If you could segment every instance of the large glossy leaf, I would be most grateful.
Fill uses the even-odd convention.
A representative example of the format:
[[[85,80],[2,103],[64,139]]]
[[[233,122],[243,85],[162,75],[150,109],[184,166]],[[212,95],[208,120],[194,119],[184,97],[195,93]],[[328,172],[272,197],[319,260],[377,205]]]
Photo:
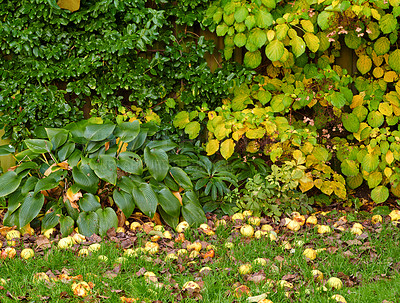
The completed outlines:
[[[77,185],[82,189],[93,194],[95,194],[98,188],[98,185],[99,179],[89,165],[85,164],[73,167],[72,174],[74,180]]]
[[[382,185],[374,188],[371,192],[371,196],[372,200],[376,203],[382,203],[386,201],[388,199],[389,195],[389,191],[387,187]]]
[[[117,186],[122,190],[128,193],[131,193],[134,187],[135,186],[133,182],[130,178],[126,176],[122,176],[120,180],[118,182]]]
[[[48,139],[50,140],[53,146],[53,150],[54,150],[61,146],[67,141],[69,133],[69,131],[65,129],[53,128],[46,128],[46,131]]]
[[[62,161],[66,160],[73,152],[75,149],[75,143],[71,142],[69,142],[65,144],[57,153],[59,160]]]
[[[183,198],[182,203],[183,201],[182,214],[183,218],[192,226],[198,226],[203,223],[207,221],[205,214],[201,206],[195,193],[191,191],[189,191],[184,194],[182,198]]]
[[[95,173],[99,178],[114,185],[116,184],[117,178],[117,166],[115,158],[109,155],[103,155],[98,155],[100,156],[96,159],[91,159],[89,163],[90,163],[90,167]]]
[[[120,124],[115,128],[114,135],[117,137],[119,137],[121,141],[128,143],[134,140],[138,135],[140,131],[140,125],[139,120],[135,120],[131,122],[124,122]]]
[[[71,123],[64,127],[65,129],[69,130],[72,136],[71,137],[72,141],[76,143],[83,144],[87,143],[87,139],[84,136],[85,129],[89,122],[88,120],[82,120],[80,121]]]
[[[85,236],[89,237],[93,235],[93,234],[97,234],[99,230],[99,221],[98,214],[95,212],[81,212],[77,220],[78,230],[79,228],[79,233],[83,234]]]
[[[163,151],[167,152],[177,147],[177,144],[170,140],[158,140],[156,141],[152,141],[147,144],[147,148],[148,146],[151,150],[153,148],[165,150]]]
[[[362,160],[361,163],[362,168],[369,173],[373,172],[378,166],[380,162],[379,160],[379,156],[377,155],[371,154],[369,153],[365,155]]]
[[[10,154],[15,152],[15,148],[12,146],[8,144],[6,145],[1,145],[0,148],[0,156],[6,156]]]
[[[33,220],[39,213],[44,204],[44,195],[40,193],[39,193],[35,195],[34,192],[29,192],[25,199],[20,207],[19,214],[19,227],[21,227],[25,226]]]
[[[162,218],[168,225],[174,229],[175,229],[179,222],[179,217],[173,216],[172,216],[167,213],[160,207],[159,206],[158,211]]]
[[[94,195],[90,193],[85,193],[79,201],[79,205],[81,210],[88,212],[93,211],[95,211],[101,207],[101,204],[98,202],[100,201],[99,197]]]
[[[134,151],[138,149],[143,145],[146,140],[148,132],[149,131],[145,129],[141,129],[138,135],[133,141],[129,143],[127,149],[130,150]]]
[[[158,149],[153,148],[153,149],[146,147],[144,151],[144,159],[145,163],[148,168],[150,173],[154,178],[155,179],[160,182],[161,181],[165,178],[168,172],[169,168],[169,164],[168,157],[165,151]]]
[[[56,208],[56,209],[45,214],[45,215],[42,220],[42,224],[41,226],[42,230],[46,230],[55,227],[59,222],[61,214],[62,216],[62,211],[60,208]]]
[[[75,208],[72,207],[70,202],[68,201],[70,200],[66,200],[64,203],[66,209],[68,214],[69,214],[69,216],[73,218],[75,220],[77,220],[79,215],[79,211]]]
[[[165,212],[171,216],[179,218],[181,205],[179,201],[166,186],[159,190],[158,193],[158,198],[160,206],[162,207]]]
[[[50,176],[40,179],[37,181],[34,192],[35,192],[35,194],[43,190],[47,190],[55,188],[59,185],[60,179],[56,176],[52,174]]]
[[[87,140],[92,141],[102,141],[109,137],[113,132],[115,128],[115,124],[90,124],[88,125],[87,125],[84,132],[84,136]]]
[[[119,156],[117,162],[117,166],[122,170],[129,173],[138,175],[142,175],[143,171],[143,164],[141,158],[136,153],[125,151],[127,152],[122,152]]]
[[[16,190],[19,186],[21,182],[21,177],[17,175],[18,174],[13,171],[9,171],[4,174],[0,176],[0,197],[3,197],[8,195]]]
[[[171,167],[169,173],[170,171],[170,174],[177,184],[183,188],[183,189],[188,190],[193,188],[193,185],[189,177],[184,170],[179,167]]]
[[[153,217],[155,213],[157,208],[158,200],[157,196],[152,188],[150,184],[144,183],[138,183],[134,182],[134,186],[132,191],[132,195],[136,204],[141,211],[146,215],[151,218]]]
[[[131,194],[127,192],[123,191],[119,191],[115,188],[113,192],[113,197],[114,201],[124,214],[126,218],[129,218],[133,212],[135,208],[135,203]]]
[[[115,212],[112,208],[108,207],[104,209],[98,209],[96,212],[98,216],[99,228],[99,235],[101,236],[105,236],[108,230],[113,227],[117,230],[118,224],[118,218]]]
[[[25,139],[24,142],[30,151],[34,152],[35,153],[43,153],[50,152],[52,149],[52,144],[50,141],[42,139]]]
[[[59,220],[60,222],[60,230],[63,237],[70,235],[73,232],[74,228],[75,220],[68,216],[61,216]]]

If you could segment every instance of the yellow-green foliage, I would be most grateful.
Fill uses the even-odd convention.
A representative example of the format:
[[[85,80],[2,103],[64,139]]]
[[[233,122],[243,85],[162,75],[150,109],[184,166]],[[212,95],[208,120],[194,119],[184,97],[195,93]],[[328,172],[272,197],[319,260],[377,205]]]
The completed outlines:
[[[214,2],[207,11],[204,24],[218,35],[224,37],[225,46],[224,51],[225,59],[229,60],[237,47],[244,50],[244,65],[258,72],[251,83],[235,88],[221,107],[207,113],[206,126],[208,134],[205,146],[208,156],[218,152],[227,160],[243,141],[247,151],[256,155],[262,153],[278,164],[291,159],[306,168],[298,186],[304,192],[314,187],[328,195],[334,194],[343,199],[347,198],[346,188],[352,190],[365,183],[371,190],[371,198],[377,203],[384,202],[389,196],[389,188],[395,196],[400,196],[400,161],[400,134],[398,123],[400,112],[400,52],[397,48],[398,26],[397,18],[400,14],[400,0],[358,1],[326,0],[281,1],[271,0],[223,0]],[[174,122],[175,126],[182,128],[193,138],[197,137],[201,128],[196,114],[180,112]],[[331,162],[339,160],[340,167],[334,167]]]

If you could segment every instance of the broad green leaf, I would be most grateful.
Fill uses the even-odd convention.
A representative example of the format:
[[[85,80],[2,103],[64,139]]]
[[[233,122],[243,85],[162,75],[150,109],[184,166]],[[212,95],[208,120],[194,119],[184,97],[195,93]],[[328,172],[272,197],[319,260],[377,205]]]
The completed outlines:
[[[247,37],[247,41],[251,41],[257,48],[261,48],[265,43],[267,40],[267,36],[264,30],[262,30],[258,28],[255,28],[251,30]]]
[[[385,14],[379,21],[379,27],[381,30],[383,34],[389,34],[394,31],[395,31],[398,23],[397,24],[397,19],[391,14]]]
[[[317,36],[312,33],[305,33],[303,37],[304,41],[305,41],[307,46],[312,52],[316,52],[319,50],[320,46],[320,40]]]
[[[380,127],[384,122],[384,118],[383,114],[378,111],[370,111],[367,118],[368,123],[371,127],[376,128]]]
[[[276,6],[276,0],[261,0],[261,3],[268,8],[274,9]]]
[[[169,175],[168,173],[166,177],[163,181],[166,186],[172,191],[179,191],[180,186],[176,183],[174,179]]]
[[[24,142],[30,151],[34,152],[35,153],[42,153],[51,152],[52,148],[53,147],[51,142],[47,140],[39,139],[25,139]]]
[[[106,208],[97,210],[96,213],[98,217],[99,227],[99,234],[100,236],[104,236],[106,235],[108,230],[113,227],[117,230],[118,224],[118,218],[115,212],[112,208],[108,207]]]
[[[356,174],[358,175],[352,177],[348,177],[346,178],[346,182],[347,186],[351,189],[354,189],[360,186],[363,182],[363,178],[361,173]]]
[[[79,232],[83,235],[87,237],[90,237],[95,234],[98,234],[99,230],[99,220],[98,216],[96,212],[80,212],[77,221],[76,221],[78,226]]]
[[[85,193],[79,201],[79,205],[81,210],[88,212],[93,211],[95,211],[101,207],[100,200],[100,199],[96,194],[96,196],[90,193]]]
[[[68,142],[57,152],[58,158],[61,162],[66,160],[73,152],[75,149],[75,143],[71,142]]]
[[[55,176],[54,173],[49,176],[44,178],[39,179],[35,186],[34,193],[35,194],[43,190],[49,190],[55,188],[59,186],[60,178]]]
[[[246,6],[239,6],[236,10],[234,14],[235,21],[238,23],[244,22],[247,17],[249,14],[249,12]]]
[[[375,171],[370,174],[370,176],[369,174],[367,180],[369,188],[374,188],[378,186],[381,182],[383,177],[381,172],[377,171]]]
[[[162,208],[168,215],[179,218],[180,214],[181,204],[177,198],[173,195],[169,188],[165,187],[158,192],[158,197],[159,203]]]
[[[251,99],[249,95],[243,95],[245,94],[241,95],[235,96],[231,103],[232,105],[232,110],[236,111],[240,111],[246,108],[246,105],[251,103]]]
[[[185,127],[185,133],[189,135],[189,139],[194,139],[199,135],[200,129],[200,124],[196,121],[191,121],[193,122],[189,122]]]
[[[383,186],[376,186],[371,192],[371,196],[372,200],[376,203],[382,203],[386,201],[388,199],[389,195],[389,191],[387,187]]]
[[[327,98],[328,102],[329,102],[334,106],[338,108],[342,108],[343,106],[347,104],[347,101],[345,97],[342,93],[335,91],[328,95]]]
[[[266,28],[267,28],[273,24],[274,19],[272,15],[268,12],[264,10],[261,9],[257,11],[255,15],[255,20],[258,27],[263,29]]]
[[[112,184],[115,185],[117,180],[117,166],[115,158],[113,156],[109,155],[101,154],[97,159],[95,158],[91,159],[89,163],[90,167],[100,179]]]
[[[61,146],[67,141],[69,133],[69,131],[65,129],[53,128],[46,128],[46,131],[48,139],[51,141],[53,147],[51,148],[54,150]]]
[[[4,174],[0,176],[0,197],[3,197],[8,195],[14,192],[19,186],[21,182],[21,177],[17,175],[18,174],[13,171],[9,171]]]
[[[192,184],[191,180],[184,170],[179,167],[171,167],[169,171],[170,174],[177,184],[181,186],[184,190],[188,190],[193,188],[193,184]]]
[[[74,226],[75,222],[74,219],[69,216],[65,216],[61,215],[59,219],[60,223],[60,231],[63,237],[65,237],[71,234],[74,230]]]
[[[327,50],[330,46],[330,44],[329,40],[324,33],[325,32],[318,32],[316,35],[320,42],[318,51],[323,52]]]
[[[6,156],[10,155],[10,154],[15,152],[15,148],[9,144],[5,144],[7,145],[1,145],[0,148],[0,156]]]
[[[354,31],[350,31],[349,33],[345,35],[344,39],[345,43],[348,47],[352,49],[356,49],[360,46],[362,42],[362,38],[357,35],[359,34]]]
[[[141,211],[146,215],[151,218],[153,218],[157,208],[158,200],[157,196],[153,190],[150,184],[144,183],[139,183],[139,184],[134,182],[134,186],[132,191],[132,195],[136,204]]]
[[[315,158],[322,162],[325,162],[329,160],[329,154],[326,148],[325,148],[321,146],[319,147],[315,147],[313,151],[313,156],[314,154]]]
[[[225,159],[229,159],[232,155],[234,151],[235,144],[233,140],[232,139],[228,139],[224,141],[221,144],[220,150],[221,154],[224,158]]]
[[[256,20],[254,16],[252,15],[250,15],[246,18],[245,23],[245,24],[248,30],[251,30],[256,24]]]
[[[290,40],[290,45],[292,46],[292,50],[293,54],[297,57],[301,56],[305,51],[306,45],[304,41],[301,37],[295,37],[295,38]]]
[[[219,140],[215,139],[211,139],[213,140],[209,140],[206,145],[206,151],[208,156],[211,155],[215,154],[219,149]]]
[[[234,38],[234,44],[238,47],[240,48],[241,47],[245,46],[247,41],[247,35],[243,33],[237,33]]]
[[[85,164],[80,164],[82,165],[74,166],[72,170],[72,175],[75,183],[82,189],[93,194],[97,193],[99,179],[89,165]]]
[[[358,175],[359,173],[359,169],[357,166],[356,162],[352,160],[345,159],[341,164],[341,170],[344,175],[350,177],[354,177]]]
[[[144,151],[144,159],[145,163],[148,168],[151,175],[159,182],[163,180],[167,174],[169,169],[169,163],[167,154],[162,150],[160,149],[149,149],[147,146]]]
[[[42,230],[46,230],[55,227],[59,222],[60,217],[62,214],[62,209],[57,207],[55,210],[46,213],[42,220],[41,227]]]
[[[129,173],[137,175],[142,175],[143,171],[143,164],[140,156],[132,152],[126,152],[119,154],[117,161],[117,166],[122,170]]]
[[[29,192],[19,209],[19,227],[21,227],[25,226],[33,220],[38,215],[44,204],[44,195],[40,193],[36,194],[36,196],[33,192]]]
[[[323,11],[322,12],[318,14],[317,22],[322,31],[324,31],[328,29],[334,18],[334,14],[335,15],[333,12]]]
[[[258,100],[260,101],[262,105],[266,105],[271,99],[272,96],[270,92],[265,90],[260,90],[257,95]]]
[[[102,141],[109,137],[113,132],[115,128],[115,124],[90,124],[88,125],[87,125],[84,132],[84,136],[87,140],[92,141]]]
[[[358,131],[360,127],[360,123],[357,116],[353,113],[347,114],[349,113],[344,113],[341,118],[343,125],[348,132],[354,133],[358,132]]]
[[[216,32],[217,36],[225,36],[225,35],[227,32],[229,28],[227,24],[225,23],[223,23],[219,25],[216,28]]]
[[[180,111],[175,117],[173,123],[174,126],[181,129],[183,128],[190,122],[189,117],[189,113],[185,111]]]
[[[114,131],[114,135],[119,138],[120,138],[121,141],[128,143],[132,141],[139,135],[140,129],[140,125],[139,120],[135,120],[131,122],[125,122],[121,123],[116,127]]]
[[[162,218],[171,228],[175,229],[179,222],[179,215],[178,217],[169,215],[169,214],[165,212],[162,208],[163,207],[158,207],[158,211]]]
[[[276,38],[280,41],[281,41],[287,37],[288,29],[289,31],[289,27],[285,22],[284,24],[280,24],[275,26],[276,36]]]
[[[172,141],[168,139],[169,140],[156,140],[149,142],[146,146],[150,148],[150,149],[154,148],[163,150],[166,152],[178,147],[178,145]]]
[[[374,44],[374,49],[377,56],[378,54],[378,56],[386,54],[390,49],[390,42],[388,38],[384,37],[380,37],[379,40],[378,38]]]
[[[246,52],[244,58],[244,65],[249,68],[254,69],[258,67],[261,63],[262,59],[261,52],[258,50],[254,52]],[[192,137],[191,139],[193,139]],[[200,126],[199,127],[200,129]]]
[[[391,69],[397,72],[398,73],[400,73],[400,49],[397,49],[390,53],[388,60],[388,63]]]
[[[123,191],[119,191],[116,189],[114,189],[113,194],[113,200],[122,211],[127,219],[128,218],[129,218],[133,212],[135,208],[135,203],[131,194],[127,192]]]
[[[206,222],[206,218],[203,209],[202,209],[197,197],[195,193],[191,191],[186,191],[182,198],[183,205],[182,210],[182,215],[186,222],[187,221],[190,225],[191,226],[198,226],[201,224]]]
[[[265,49],[265,53],[268,59],[272,61],[272,62],[277,61],[281,59],[284,53],[284,49],[285,49],[284,45],[281,41],[277,40],[274,40],[267,45]]]
[[[313,23],[309,20],[304,20],[304,19],[300,21],[301,24],[303,28],[306,32],[313,33],[314,31],[314,27]]]
[[[356,66],[357,64],[357,68],[363,75],[367,73],[371,70],[372,66],[372,61],[370,57],[366,55],[361,55],[357,61]]]
[[[361,165],[362,167],[366,172],[370,173],[374,171],[378,166],[380,162],[379,160],[379,156],[368,153],[362,158]]]

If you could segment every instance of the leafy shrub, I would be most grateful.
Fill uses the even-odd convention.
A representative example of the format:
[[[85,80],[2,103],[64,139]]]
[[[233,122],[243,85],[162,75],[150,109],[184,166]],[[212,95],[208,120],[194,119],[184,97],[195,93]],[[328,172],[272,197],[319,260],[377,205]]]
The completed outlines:
[[[27,139],[23,141],[27,148],[14,156],[19,163],[11,170],[0,176],[1,189],[0,196],[8,199],[8,210],[4,218],[4,225],[15,225],[22,229],[36,218],[40,218],[42,229],[48,229],[59,224],[62,234],[70,234],[76,222],[81,233],[88,236],[98,232],[103,236],[110,227],[116,227],[119,219],[128,218],[136,207],[146,215],[152,218],[158,212],[165,221],[174,228],[178,224],[180,215],[191,224],[198,224],[205,221],[205,215],[199,203],[190,178],[180,167],[170,166],[167,152],[175,148],[176,144],[166,140],[162,141],[150,140],[157,130],[154,123],[141,124],[138,120],[116,124],[96,118],[68,124],[65,128],[46,128],[47,139]]]

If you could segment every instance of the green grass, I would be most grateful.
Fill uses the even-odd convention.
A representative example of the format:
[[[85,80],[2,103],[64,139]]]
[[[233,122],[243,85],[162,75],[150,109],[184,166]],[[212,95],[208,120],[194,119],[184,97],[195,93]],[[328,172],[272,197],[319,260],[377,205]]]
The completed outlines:
[[[182,244],[171,240],[164,239],[160,241],[160,252],[154,255],[140,254],[136,257],[131,257],[119,266],[114,260],[123,255],[123,249],[116,243],[107,240],[103,241],[100,251],[92,253],[86,257],[78,257],[77,252],[85,243],[68,250],[59,250],[55,241],[51,249],[44,250],[42,255],[37,251],[34,258],[27,260],[20,259],[19,250],[23,247],[17,247],[18,254],[15,258],[0,261],[0,278],[7,280],[0,292],[0,302],[14,302],[19,299],[29,302],[82,302],[83,299],[75,295],[71,289],[72,281],[61,281],[57,279],[50,282],[34,281],[35,273],[46,272],[51,276],[58,277],[62,272],[71,276],[81,275],[83,281],[95,283],[91,293],[84,302],[121,302],[120,297],[137,298],[142,302],[247,302],[247,297],[265,294],[273,302],[335,302],[330,298],[335,294],[342,294],[348,302],[378,302],[387,301],[397,302],[400,295],[400,235],[396,226],[388,222],[378,226],[373,226],[363,217],[363,223],[366,227],[362,236],[352,235],[349,230],[353,222],[345,224],[346,231],[335,230],[328,234],[318,234],[316,228],[304,226],[299,232],[293,232],[283,227],[274,226],[279,235],[277,241],[272,241],[266,237],[260,239],[244,238],[230,223],[225,227],[217,227],[215,236],[208,236],[198,230],[185,230],[186,240],[193,242],[197,240],[204,241],[201,254],[206,252],[206,242],[215,246],[216,256],[211,259],[181,257],[177,260],[165,261],[166,254],[182,248]],[[252,264],[252,274],[242,275],[238,273],[239,266],[246,263],[252,263],[257,258],[264,258],[268,261],[266,266]],[[330,277],[338,277],[344,282],[343,289],[323,291],[322,287]],[[200,293],[192,293],[181,290],[187,281],[195,281],[201,286]],[[314,260],[307,260],[303,255],[304,248],[323,249]],[[151,237],[143,232],[136,235],[135,247],[143,246]],[[234,294],[237,285],[246,285],[250,293],[237,298]],[[311,273],[311,269],[318,269],[325,275],[322,283],[315,282]],[[155,272],[159,283],[147,282],[143,274],[147,271]],[[333,225],[338,218],[321,216],[318,223]],[[293,288],[281,288],[274,283],[283,279],[293,283]],[[199,273],[200,269],[206,266],[212,270],[204,276]],[[281,244],[285,241],[289,242],[293,248],[287,249]],[[225,242],[233,242],[233,248],[225,248]],[[99,260],[98,255],[108,256],[108,261]],[[253,281],[257,277],[264,277],[262,281],[257,283]],[[272,285],[266,281],[270,279],[274,281]]]

